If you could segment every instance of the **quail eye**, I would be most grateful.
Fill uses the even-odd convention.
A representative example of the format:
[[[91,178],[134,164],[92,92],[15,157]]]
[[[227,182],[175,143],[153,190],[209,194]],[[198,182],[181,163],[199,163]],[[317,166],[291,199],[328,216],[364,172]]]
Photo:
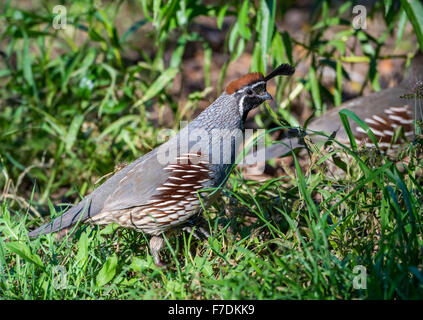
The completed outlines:
[[[250,89],[249,89],[245,92],[249,95],[252,95],[253,93],[254,92]]]

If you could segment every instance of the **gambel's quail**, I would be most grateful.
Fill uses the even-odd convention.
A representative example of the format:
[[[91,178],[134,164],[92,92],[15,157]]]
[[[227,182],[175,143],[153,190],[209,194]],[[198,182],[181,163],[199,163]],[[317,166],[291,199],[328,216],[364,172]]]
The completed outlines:
[[[397,148],[407,141],[413,141],[416,127],[414,121],[422,121],[423,117],[422,97],[423,93],[423,54],[419,53],[412,59],[404,80],[397,86],[347,101],[340,106],[332,109],[321,116],[311,121],[307,127],[307,133],[313,142],[328,139],[319,133],[321,132],[329,136],[335,131],[337,141],[349,145],[349,139],[340,118],[339,112],[344,109],[350,110],[366,123],[373,133],[381,150],[395,155]],[[294,149],[305,147],[297,137],[292,137],[283,139],[259,152],[264,152],[266,160],[287,155]],[[352,132],[358,145],[364,144],[368,147],[374,147],[373,142],[357,123],[349,119]],[[396,139],[392,139],[400,127],[404,132]],[[251,156],[247,153],[246,160]]]
[[[202,208],[210,204],[216,195],[216,191],[226,182],[235,161],[237,143],[244,130],[244,123],[249,111],[257,107],[264,101],[272,98],[266,89],[266,82],[277,75],[293,75],[295,68],[287,64],[282,64],[265,77],[260,73],[251,73],[243,76],[229,84],[224,92],[206,109],[176,135],[162,145],[136,160],[116,173],[77,204],[49,223],[29,233],[29,237],[36,237],[40,235],[58,231],[80,222],[102,225],[116,223],[125,228],[131,228],[152,235],[150,246],[155,264],[162,265],[158,254],[164,245],[163,235],[168,235],[183,228],[201,214]],[[225,149],[225,145],[230,147]]]

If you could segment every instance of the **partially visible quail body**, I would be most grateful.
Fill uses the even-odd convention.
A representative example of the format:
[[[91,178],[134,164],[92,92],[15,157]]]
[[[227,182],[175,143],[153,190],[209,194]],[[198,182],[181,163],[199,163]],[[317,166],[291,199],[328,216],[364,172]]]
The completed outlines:
[[[237,146],[243,134],[245,120],[249,111],[271,97],[266,88],[267,81],[278,75],[293,75],[295,68],[283,63],[266,77],[259,73],[250,73],[230,83],[224,93],[187,126],[167,142],[118,171],[79,203],[51,222],[29,233],[31,237],[58,231],[79,222],[103,225],[114,223],[126,228],[131,228],[151,235],[150,248],[155,264],[162,265],[159,254],[164,245],[163,235],[169,235],[180,229],[191,229],[191,222],[201,214],[202,210],[212,203],[218,194],[216,190],[220,189],[227,181],[236,157]],[[229,156],[224,148],[225,143],[230,144]],[[231,132],[237,133],[231,136]]]
[[[374,135],[380,151],[391,157],[396,157],[400,149],[406,147],[408,142],[412,142],[416,135],[416,121],[423,121],[423,106],[422,102],[423,84],[423,55],[420,51],[412,59],[405,78],[397,86],[385,89],[379,92],[375,92],[367,96],[358,97],[343,103],[339,106],[328,111],[321,116],[310,121],[307,127],[307,134],[312,142],[327,141],[327,137],[336,132],[335,139],[342,144],[349,145],[349,138],[340,117],[339,112],[345,109],[354,112],[360,119],[364,121]],[[292,150],[305,147],[298,137],[288,137],[264,149],[266,160],[283,156],[289,154]],[[366,146],[364,150],[373,149],[375,145],[364,129],[351,119],[348,118],[352,133],[358,146]]]

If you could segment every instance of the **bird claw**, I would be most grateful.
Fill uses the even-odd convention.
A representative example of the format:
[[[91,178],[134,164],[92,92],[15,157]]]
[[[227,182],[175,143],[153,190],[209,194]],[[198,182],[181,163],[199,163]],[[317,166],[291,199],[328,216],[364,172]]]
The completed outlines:
[[[192,233],[192,234],[195,238],[199,240],[203,240],[208,238],[210,237],[210,233],[205,229],[201,227],[198,227],[194,229],[190,226],[185,226],[182,230],[188,233]]]

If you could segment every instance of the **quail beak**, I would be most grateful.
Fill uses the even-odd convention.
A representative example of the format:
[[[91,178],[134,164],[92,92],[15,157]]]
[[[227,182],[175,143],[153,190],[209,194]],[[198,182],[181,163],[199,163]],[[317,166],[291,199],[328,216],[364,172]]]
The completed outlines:
[[[263,101],[268,100],[273,100],[272,96],[266,91],[264,95],[260,96],[263,100]]]

